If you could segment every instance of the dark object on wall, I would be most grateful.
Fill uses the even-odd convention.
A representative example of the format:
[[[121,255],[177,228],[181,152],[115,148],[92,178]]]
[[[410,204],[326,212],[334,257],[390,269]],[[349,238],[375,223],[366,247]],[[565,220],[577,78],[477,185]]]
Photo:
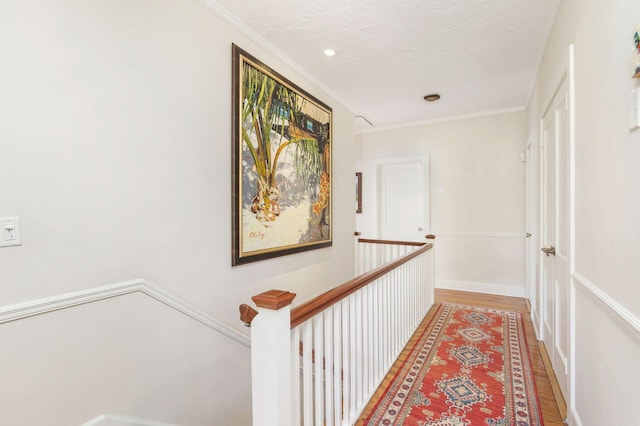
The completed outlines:
[[[358,214],[362,213],[362,172],[356,172],[355,188],[356,190],[356,213]]]

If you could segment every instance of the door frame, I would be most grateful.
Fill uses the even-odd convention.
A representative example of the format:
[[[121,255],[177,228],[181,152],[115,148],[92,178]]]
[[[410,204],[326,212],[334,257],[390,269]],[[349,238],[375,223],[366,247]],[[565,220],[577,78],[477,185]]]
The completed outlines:
[[[525,227],[526,231],[525,240],[525,296],[529,301],[530,315],[532,322],[536,339],[540,339],[539,323],[540,317],[538,302],[537,286],[536,284],[538,267],[536,261],[536,256],[538,233],[538,214],[539,210],[537,202],[538,187],[537,182],[538,171],[536,168],[538,158],[536,150],[535,135],[533,131],[529,135],[525,149],[526,184],[525,191]]]
[[[540,222],[538,244],[536,251],[540,254],[540,248],[545,242],[549,245],[557,247],[558,233],[558,180],[559,176],[558,163],[557,116],[554,109],[556,97],[565,85],[565,78],[562,78],[558,83],[540,119],[540,183],[539,192],[540,196],[539,217]],[[556,327],[556,302],[554,294],[553,300],[552,313],[547,312],[547,291],[551,288],[555,294],[555,278],[556,274],[555,265],[550,265],[553,269],[553,282],[544,284],[547,277],[547,270],[550,259],[540,255],[538,266],[540,305],[540,334],[539,338],[547,346],[545,341],[550,335],[554,339],[551,343],[550,347],[546,347],[549,357],[553,359],[553,353],[555,349]],[[553,213],[553,221],[552,225],[547,225],[548,213],[549,190],[548,173],[553,169]],[[553,126],[553,164],[548,164],[549,146],[545,123],[549,118]],[[553,228],[553,241],[546,241],[546,234],[549,228]],[[552,325],[546,322],[551,314]],[[549,114],[554,116],[550,118]]]
[[[568,99],[568,187],[569,207],[568,211],[569,253],[568,337],[569,341],[567,389],[566,401],[568,421],[570,425],[576,423],[575,386],[576,344],[575,339],[576,310],[575,306],[576,284],[574,277],[575,271],[575,116],[575,73],[574,44],[569,44],[565,58],[552,80],[552,84],[548,85],[542,102],[538,104],[544,107],[541,113],[537,110],[537,138],[533,138],[538,144],[537,149],[530,150],[533,156],[531,187],[534,194],[533,201],[528,207],[528,213],[532,219],[533,231],[531,257],[528,261],[532,266],[532,286],[537,287],[539,298],[536,302],[538,311],[538,318],[532,318],[538,339],[542,339],[542,313],[540,309],[543,297],[540,292],[541,286],[541,253],[538,247],[540,243],[538,236],[542,229],[541,201],[542,195],[542,121],[560,85],[566,79]]]
[[[374,208],[373,219],[375,226],[376,238],[381,238],[380,229],[379,212],[380,208],[379,204],[380,200],[379,175],[379,166],[387,164],[394,164],[421,161],[424,166],[424,186],[426,190],[423,200],[425,204],[424,210],[425,218],[425,228],[422,232],[428,235],[431,231],[431,199],[430,176],[430,158],[429,154],[412,156],[383,158],[374,159],[372,163],[373,179],[373,198],[372,200]]]

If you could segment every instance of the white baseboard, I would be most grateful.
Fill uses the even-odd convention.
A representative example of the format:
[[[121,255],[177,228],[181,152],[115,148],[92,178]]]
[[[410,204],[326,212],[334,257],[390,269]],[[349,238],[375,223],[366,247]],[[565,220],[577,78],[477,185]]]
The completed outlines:
[[[530,314],[531,319],[535,335],[537,340],[540,340],[541,335],[540,334],[538,327],[538,320],[539,322],[538,314],[537,310],[532,306]]]
[[[0,324],[43,314],[84,304],[97,302],[105,299],[139,292],[156,300],[216,331],[250,348],[251,338],[237,331],[228,325],[201,311],[173,295],[143,279],[136,279],[129,281],[67,293],[51,297],[8,306],[0,307]]]
[[[158,422],[140,419],[130,418],[122,416],[107,415],[103,414],[83,424],[82,426],[177,426],[179,425]]]
[[[568,422],[569,426],[582,426],[583,424],[580,418],[580,417],[575,409],[575,407],[574,407],[572,408],[571,408],[568,414]]]
[[[475,282],[451,280],[436,279],[436,288],[473,292],[490,294],[513,297],[518,297],[525,298],[525,291],[524,287],[490,283]]]

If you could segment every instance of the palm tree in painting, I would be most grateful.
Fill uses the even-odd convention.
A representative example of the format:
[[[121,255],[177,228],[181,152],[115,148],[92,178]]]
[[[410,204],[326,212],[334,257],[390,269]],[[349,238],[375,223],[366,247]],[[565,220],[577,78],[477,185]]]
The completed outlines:
[[[328,204],[328,195],[329,123],[323,124],[310,118],[302,112],[305,100],[287,87],[246,63],[243,68],[242,107],[242,140],[253,161],[251,171],[256,177],[256,185],[255,194],[251,200],[250,210],[260,222],[266,225],[274,221],[281,212],[281,195],[277,178],[278,166],[285,152],[293,152],[296,180],[308,183],[319,177],[319,190],[314,191],[318,198],[313,205],[313,209],[319,216]],[[322,185],[326,181],[325,189]]]

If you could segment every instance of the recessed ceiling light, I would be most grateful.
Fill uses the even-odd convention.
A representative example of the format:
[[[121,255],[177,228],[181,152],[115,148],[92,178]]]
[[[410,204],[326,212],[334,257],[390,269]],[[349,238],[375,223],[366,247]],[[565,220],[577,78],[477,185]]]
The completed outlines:
[[[328,49],[324,50],[324,55],[328,56],[330,57],[335,55],[337,53],[332,49]]]
[[[432,102],[436,101],[440,99],[440,95],[438,94],[430,94],[424,96],[425,101]]]

